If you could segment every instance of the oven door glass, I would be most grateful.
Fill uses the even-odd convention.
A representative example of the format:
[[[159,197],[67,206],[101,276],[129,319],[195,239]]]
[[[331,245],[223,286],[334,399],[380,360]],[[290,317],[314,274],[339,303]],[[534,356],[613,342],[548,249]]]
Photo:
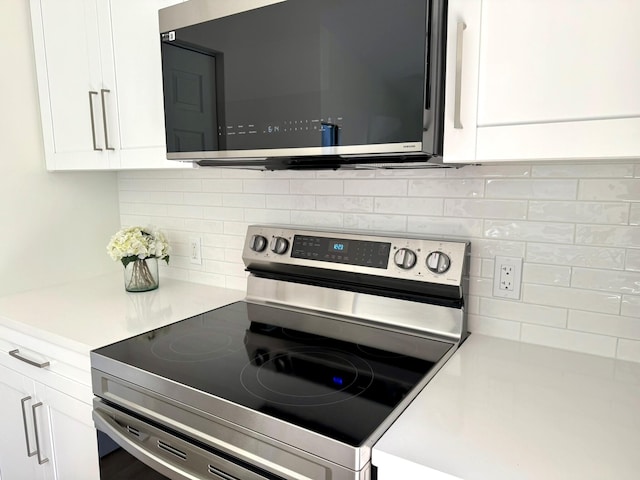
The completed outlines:
[[[166,480],[169,478],[154,470],[139,460],[117,444],[114,440],[102,431],[97,430],[97,438],[99,455],[100,477],[101,480],[123,480],[127,479],[150,480]]]

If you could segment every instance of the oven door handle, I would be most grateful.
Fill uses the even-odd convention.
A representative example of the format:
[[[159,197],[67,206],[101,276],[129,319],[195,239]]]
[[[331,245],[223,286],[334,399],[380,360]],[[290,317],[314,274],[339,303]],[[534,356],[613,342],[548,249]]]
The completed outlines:
[[[115,420],[105,413],[94,409],[92,415],[96,428],[106,434],[121,447],[139,460],[160,473],[173,479],[186,480],[200,480],[200,478],[177,468],[151,452],[132,441],[121,433]]]

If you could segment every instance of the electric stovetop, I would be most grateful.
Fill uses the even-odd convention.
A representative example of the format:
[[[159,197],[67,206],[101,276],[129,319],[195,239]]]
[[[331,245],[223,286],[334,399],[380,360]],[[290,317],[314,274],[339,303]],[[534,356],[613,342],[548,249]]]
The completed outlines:
[[[360,446],[441,358],[452,348],[452,344],[317,315],[240,301],[95,350],[96,354],[227,400],[354,446]]]

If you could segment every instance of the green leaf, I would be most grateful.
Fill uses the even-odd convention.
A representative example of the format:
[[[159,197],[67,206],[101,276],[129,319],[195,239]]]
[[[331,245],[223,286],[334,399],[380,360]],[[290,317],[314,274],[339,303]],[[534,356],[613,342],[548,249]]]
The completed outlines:
[[[121,260],[122,263],[125,268],[126,268],[128,264],[137,260],[138,260],[138,257],[134,255],[134,256],[123,257]]]

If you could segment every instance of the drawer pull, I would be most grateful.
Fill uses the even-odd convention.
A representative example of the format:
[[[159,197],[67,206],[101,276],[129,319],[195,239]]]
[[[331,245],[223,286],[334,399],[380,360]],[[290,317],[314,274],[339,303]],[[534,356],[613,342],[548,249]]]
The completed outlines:
[[[40,368],[44,368],[49,366],[50,362],[48,361],[40,363],[36,361],[29,359],[25,357],[20,354],[19,349],[14,349],[16,350],[8,351],[9,355],[33,366]]]

